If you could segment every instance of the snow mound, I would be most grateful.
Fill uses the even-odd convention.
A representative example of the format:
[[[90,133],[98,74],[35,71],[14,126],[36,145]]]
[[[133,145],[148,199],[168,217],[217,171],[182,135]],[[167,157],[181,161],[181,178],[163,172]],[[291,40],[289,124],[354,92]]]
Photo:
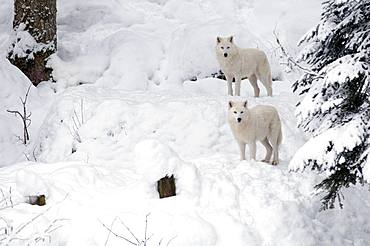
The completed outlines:
[[[28,88],[30,88],[26,106],[28,113],[32,113],[31,119],[32,121],[29,130],[32,139],[37,133],[40,126],[40,122],[34,119],[37,117],[42,117],[45,112],[45,109],[41,108],[41,99],[36,88],[32,86],[29,80],[19,69],[14,66],[5,58],[0,58],[0,88],[0,126],[0,166],[8,165],[20,160],[22,160],[26,147],[22,145],[23,133],[23,124],[21,119],[18,115],[7,112],[7,110],[18,111],[23,113],[23,107],[20,99],[21,97],[24,101]]]

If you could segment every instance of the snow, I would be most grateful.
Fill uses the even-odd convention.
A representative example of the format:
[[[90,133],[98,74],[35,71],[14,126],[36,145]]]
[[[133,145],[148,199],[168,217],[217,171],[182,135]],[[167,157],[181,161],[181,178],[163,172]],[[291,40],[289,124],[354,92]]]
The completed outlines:
[[[352,55],[347,55],[333,62],[319,73],[324,75],[324,77],[312,86],[300,103],[297,107],[296,112],[298,123],[303,125],[308,124],[304,127],[310,131],[314,131],[316,135],[327,129],[330,125],[332,121],[330,114],[326,115],[326,112],[330,112],[333,110],[338,110],[336,106],[346,99],[341,96],[336,95],[337,91],[344,90],[348,80],[354,80],[359,77],[369,67],[365,62],[361,62],[356,58],[350,56]],[[319,112],[326,117],[319,118],[315,118],[315,120],[310,120],[310,117]],[[324,94],[322,88],[327,88]]]
[[[12,51],[10,58],[14,59],[16,57],[25,57],[28,59],[32,59],[34,58],[34,54],[41,51],[51,49],[49,50],[54,50],[55,48],[53,42],[47,43],[49,44],[38,43],[32,36],[29,32],[25,30],[26,25],[22,23],[18,26],[17,30],[13,33],[11,37],[11,41],[10,41],[14,47],[9,47],[9,51]]]
[[[337,153],[340,153],[346,150],[350,151],[360,143],[363,141],[362,137],[367,129],[359,127],[362,121],[360,116],[356,118],[354,118],[349,122],[340,127],[331,128],[323,132],[319,135],[313,138],[308,141],[299,149],[290,162],[289,166],[293,171],[303,170],[305,166],[305,160],[315,159],[320,163],[324,163],[325,168],[335,167],[336,163]],[[328,150],[330,141],[333,145],[330,152]]]
[[[309,144],[301,131],[296,128],[295,107],[298,98],[291,91],[292,81],[285,80],[273,82],[274,97],[267,97],[263,88],[260,98],[254,98],[249,82],[243,82],[241,98],[226,96],[226,81],[208,77],[219,69],[214,53],[215,37],[234,34],[236,43],[242,47],[258,47],[265,50],[273,64],[273,73],[277,76],[282,72],[271,33],[277,21],[282,40],[292,46],[319,17],[319,1],[287,0],[272,3],[266,0],[200,1],[160,0],[92,1],[84,2],[68,0],[58,2],[58,53],[49,60],[56,83],[42,82],[37,88],[31,87],[28,106],[33,118],[30,128],[31,141],[25,146],[17,139],[22,128],[20,119],[6,112],[6,109],[20,109],[19,97],[23,97],[31,82],[2,56],[0,60],[1,89],[0,94],[0,187],[4,194],[0,201],[0,239],[9,240],[20,236],[28,241],[12,240],[8,245],[105,245],[125,245],[122,240],[109,233],[104,224],[120,235],[135,240],[120,220],[142,241],[144,237],[145,219],[148,214],[148,235],[153,235],[147,245],[167,244],[179,246],[268,245],[366,245],[370,238],[370,199],[366,190],[354,188],[344,191],[346,199],[344,209],[319,212],[320,202],[313,187],[321,178],[311,173],[291,173],[288,164],[300,147]],[[277,107],[282,121],[283,141],[280,151],[281,164],[275,167],[259,161],[239,161],[239,149],[226,122],[227,102],[248,99],[250,105],[267,104]],[[0,2],[0,50],[5,52],[10,37],[12,0]],[[155,182],[164,176],[173,174],[176,179],[177,196],[159,200]],[[27,204],[27,196],[46,194],[46,206],[40,207]],[[257,160],[263,159],[263,146],[257,145]],[[37,215],[36,219],[17,234],[18,229]],[[189,81],[195,76],[199,77],[197,81]],[[295,47],[288,48],[295,54]]]
[[[24,136],[22,131],[23,127],[22,122],[19,116],[7,112],[6,110],[13,110],[23,112],[22,104],[20,98],[24,99],[28,88],[31,84],[27,77],[18,69],[10,64],[10,62],[4,58],[0,58],[0,63],[0,85],[2,89],[0,91],[0,120],[1,124],[0,133],[0,167],[6,165],[11,164],[24,158],[24,153],[28,153],[23,145],[22,145],[17,136]],[[31,87],[26,105],[34,117],[42,119],[47,111],[47,108],[42,108],[41,105],[45,104],[40,97],[36,88]],[[37,134],[41,124],[41,121],[34,120],[30,126],[30,134]]]

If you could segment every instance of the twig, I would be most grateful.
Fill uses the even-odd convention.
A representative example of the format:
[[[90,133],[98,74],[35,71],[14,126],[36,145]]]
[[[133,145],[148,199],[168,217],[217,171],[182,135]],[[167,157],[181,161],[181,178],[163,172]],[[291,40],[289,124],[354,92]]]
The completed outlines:
[[[101,224],[111,233],[115,236],[122,239],[131,244],[136,246],[137,244],[126,238],[122,236],[117,234],[117,233],[114,232],[103,223],[100,221]]]
[[[167,246],[171,245],[169,244],[178,236],[175,236],[173,237],[168,241]]]
[[[2,194],[3,200],[1,202],[5,201],[6,208],[8,205],[8,203],[4,193],[2,189],[0,189],[0,190]]]
[[[104,245],[105,246],[108,244],[109,239],[111,232],[110,230],[107,236],[107,238]],[[113,226],[118,217],[115,217],[111,224],[110,228],[111,230]]]
[[[110,234],[112,234],[118,238],[122,239],[129,243],[133,245],[138,246],[142,245],[143,246],[147,246],[147,242],[152,238],[154,234],[149,235],[148,237],[148,218],[150,215],[150,213],[146,215],[145,223],[144,240],[138,239],[135,235],[131,230],[119,217],[115,217],[113,221],[112,222],[110,227],[107,226],[99,220],[99,221],[109,232],[109,233],[106,240],[104,245],[106,246],[107,245],[109,240]],[[114,232],[112,228],[117,219],[120,221],[120,222],[131,235],[135,240],[137,242],[132,241],[129,239],[125,237]],[[158,242],[158,246],[162,245],[163,241],[163,238]],[[171,243],[171,241],[177,236],[175,236],[168,241],[167,246]]]
[[[275,37],[277,44],[278,44],[281,51],[286,58],[287,60],[287,64],[290,68],[293,65],[297,67],[307,73],[314,76],[321,78],[323,78],[322,76],[315,72],[310,69],[307,68],[302,66],[294,60],[285,49],[283,45],[281,43],[277,33],[276,32],[276,27],[273,31],[273,33]]]
[[[27,161],[30,161],[30,158],[26,155],[28,154],[24,153],[22,154],[26,157]]]
[[[72,123],[68,125],[67,126],[70,133],[73,138],[80,143],[82,142],[81,139],[81,138],[78,132],[79,128],[84,124],[84,115],[83,104],[83,100],[81,97],[80,110],[80,118],[78,115],[76,110],[74,109],[73,108],[73,113],[71,119],[72,119]]]
[[[81,119],[83,125],[84,123],[84,118],[83,103],[83,98],[81,98]]]
[[[27,140],[28,142],[30,138],[29,136],[28,127],[29,127],[31,123],[31,119],[30,118],[32,114],[32,113],[27,114],[27,110],[26,106],[29,93],[31,86],[31,84],[28,88],[24,99],[23,100],[20,96],[20,100],[22,104],[23,110],[23,114],[16,110],[5,110],[8,112],[17,115],[22,119],[23,125],[23,143],[26,144],[27,144]]]
[[[29,238],[27,239],[23,239],[18,236],[18,234],[28,226],[31,224],[40,217],[47,213],[50,210],[55,206],[51,206],[45,210],[41,213],[33,217],[25,223],[18,227],[15,231],[10,234],[6,234],[7,237],[0,239],[3,240],[8,240],[5,242],[10,243],[11,241],[18,240],[29,240]],[[56,219],[45,229],[44,233],[49,233],[59,228],[61,226],[51,229],[54,224],[58,221],[66,220],[64,219]],[[67,198],[69,194],[66,194],[66,195],[63,200],[62,200],[55,205],[62,203],[60,202],[62,202]],[[41,240],[41,237],[37,237],[32,240]],[[7,245],[9,244],[4,244]]]
[[[145,229],[144,242],[144,246],[146,246],[147,240],[147,230],[148,222],[147,224],[148,218],[148,217],[150,214],[150,213],[146,215],[145,224]]]
[[[12,194],[12,189],[10,186],[9,191],[9,199],[12,209],[13,207]]]
[[[54,219],[44,231],[43,233],[44,235],[39,236],[34,239],[35,241],[36,242],[37,242],[44,239],[46,237],[48,237],[50,241],[50,235],[46,235],[49,234],[62,227],[64,225],[59,225],[53,228],[54,225],[56,225],[56,223],[60,221],[65,221],[70,219]]]
[[[46,210],[39,214],[35,216],[21,226],[16,230],[14,234],[17,235],[19,233],[30,224],[40,217],[42,216],[52,208],[52,206],[50,206],[50,207],[46,209]]]
[[[36,147],[35,147],[32,152],[33,157],[35,162],[37,162],[37,159],[35,153]]]
[[[140,241],[138,239],[126,224],[119,218],[120,223],[125,227],[128,232],[132,235],[138,244],[140,244]]]

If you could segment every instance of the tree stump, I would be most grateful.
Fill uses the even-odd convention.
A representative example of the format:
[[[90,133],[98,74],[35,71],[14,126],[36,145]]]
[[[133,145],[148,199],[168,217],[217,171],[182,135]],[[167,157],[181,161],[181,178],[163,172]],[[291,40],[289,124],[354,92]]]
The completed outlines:
[[[32,205],[35,205],[42,206],[46,205],[46,199],[45,195],[39,195],[35,196],[29,196],[28,199],[28,203]]]
[[[169,178],[166,174],[166,176],[157,181],[157,188],[159,195],[160,198],[164,198],[174,196],[176,195],[176,191],[175,180],[174,176],[172,174]]]
[[[8,57],[9,61],[20,69],[30,80],[35,86],[42,81],[46,81],[51,79],[52,68],[46,67],[47,60],[51,54],[56,53],[57,47],[56,4],[56,0],[14,0],[14,10],[15,14],[13,24],[13,28],[16,34],[16,38],[12,42]],[[17,36],[17,32],[27,32],[33,37],[37,44],[36,46],[30,47],[20,53],[20,49],[25,49],[25,41],[27,44],[27,40],[22,40],[25,36]]]

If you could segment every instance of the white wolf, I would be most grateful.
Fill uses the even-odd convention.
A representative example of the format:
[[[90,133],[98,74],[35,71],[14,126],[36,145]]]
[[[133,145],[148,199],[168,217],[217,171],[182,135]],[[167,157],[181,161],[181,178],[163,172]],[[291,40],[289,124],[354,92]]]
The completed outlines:
[[[247,105],[247,101],[243,102],[236,102],[230,101],[229,104],[228,117],[228,121],[234,136],[240,147],[240,156],[241,160],[245,160],[245,147],[247,143],[249,146],[251,159],[256,159],[256,142],[259,141],[263,144],[266,149],[266,155],[263,161],[269,163],[273,153],[273,159],[272,164],[274,165],[278,164],[279,158],[279,154],[278,150],[282,139],[281,122],[277,111],[273,106],[261,105],[248,109]]]
[[[226,77],[228,85],[228,94],[233,96],[232,83],[233,77],[235,80],[235,95],[240,97],[240,86],[242,78],[247,77],[253,87],[255,97],[259,97],[260,90],[257,83],[257,78],[261,81],[267,91],[268,96],[272,96],[272,82],[271,71],[269,63],[265,53],[258,49],[251,48],[243,49],[236,46],[233,41],[233,36],[225,38],[217,37],[216,53],[218,62],[219,62],[222,71]]]

